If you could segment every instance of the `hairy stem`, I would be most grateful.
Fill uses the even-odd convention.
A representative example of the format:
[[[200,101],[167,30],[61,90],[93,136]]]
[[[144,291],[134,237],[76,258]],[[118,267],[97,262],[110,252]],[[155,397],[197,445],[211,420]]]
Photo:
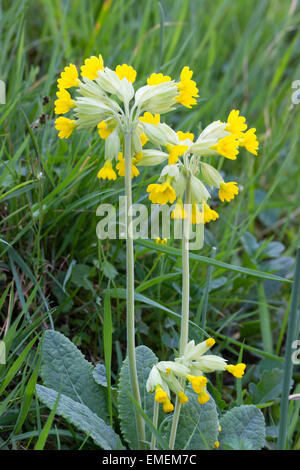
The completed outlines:
[[[153,424],[157,430],[158,423],[159,409],[159,403],[154,400],[154,404],[153,419]],[[155,450],[156,438],[154,434],[152,432],[151,445],[150,449],[152,450]]]
[[[180,342],[179,349],[180,355],[182,355],[188,342],[189,318],[189,266],[189,239],[190,221],[189,223],[190,215],[191,193],[191,183],[188,177],[186,187],[185,204],[187,208],[188,217],[184,219],[183,229],[182,250],[182,306],[181,323]],[[181,407],[181,404],[177,396],[173,418],[169,444],[170,449],[174,449]]]
[[[141,402],[140,393],[137,375],[135,349],[135,325],[134,302],[134,256],[133,243],[132,220],[132,198],[131,175],[131,132],[127,130],[125,133],[125,146],[124,150],[125,158],[125,184],[126,206],[126,263],[126,275],[127,285],[126,290],[127,312],[127,350],[131,387],[131,391],[137,403],[141,406]],[[143,449],[145,440],[145,431],[144,422],[142,417],[136,410],[136,416],[137,433],[139,441],[139,448]]]

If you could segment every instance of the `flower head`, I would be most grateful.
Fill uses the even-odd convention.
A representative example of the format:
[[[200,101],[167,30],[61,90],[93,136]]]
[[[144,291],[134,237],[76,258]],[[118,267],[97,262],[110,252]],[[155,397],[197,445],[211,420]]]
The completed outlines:
[[[70,94],[66,89],[62,88],[58,90],[57,95],[58,98],[55,102],[55,114],[64,114],[68,112],[71,108],[75,107],[75,101],[71,99],[71,95]]]
[[[182,69],[180,81],[177,85],[179,94],[175,99],[184,106],[190,108],[197,103],[195,98],[199,96],[197,87],[195,81],[191,80],[193,73],[187,66]]]
[[[101,55],[97,56],[99,57],[94,56],[90,56],[92,57],[86,59],[83,66],[81,68],[81,73],[82,77],[88,78],[89,80],[93,80],[97,78],[98,76],[98,71],[103,70],[104,66],[103,60]]]
[[[166,182],[162,184],[150,184],[147,189],[147,192],[151,194],[149,194],[149,198],[153,204],[160,204],[162,205],[170,202],[171,204],[175,201],[176,197],[176,193],[172,186],[167,182]]]
[[[105,164],[104,165],[99,171],[97,175],[98,178],[100,179],[107,180],[105,179],[112,180],[116,180],[117,176],[115,172],[112,167],[112,163],[110,160],[106,160]]]
[[[136,78],[137,73],[133,68],[133,67],[126,64],[122,64],[124,65],[119,65],[117,66],[115,71],[119,78],[122,80],[125,78],[129,81],[128,82],[134,83]]]
[[[236,182],[230,182],[226,183],[222,182],[220,185],[219,194],[219,198],[223,203],[225,199],[228,202],[234,198],[239,192],[239,189]]]
[[[73,87],[78,86],[80,81],[78,77],[78,72],[76,67],[74,64],[70,64],[70,65],[65,67],[63,73],[62,71],[61,76],[58,80],[58,88],[61,89],[67,89]]]
[[[58,135],[61,139],[63,138],[68,139],[72,133],[76,126],[76,122],[75,120],[71,120],[65,117],[60,116],[62,117],[57,118],[55,122],[55,128],[59,131]]]
[[[147,84],[150,86],[155,86],[159,84],[171,81],[171,77],[167,76],[165,76],[161,73],[153,73],[147,80]]]

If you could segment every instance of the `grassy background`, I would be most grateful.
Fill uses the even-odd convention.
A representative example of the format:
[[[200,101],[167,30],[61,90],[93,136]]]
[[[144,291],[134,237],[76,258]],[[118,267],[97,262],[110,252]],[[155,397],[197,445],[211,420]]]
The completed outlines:
[[[215,350],[234,362],[240,355],[248,365],[242,391],[228,376],[219,376],[209,385],[221,412],[241,403],[254,403],[264,410],[268,426],[268,446],[272,448],[277,431],[282,360],[291,287],[295,251],[300,242],[299,221],[299,146],[300,108],[291,104],[292,81],[300,78],[299,1],[265,0],[162,0],[160,4],[153,0],[71,1],[56,0],[14,1],[2,0],[0,30],[0,78],[7,84],[7,103],[0,106],[0,339],[5,338],[8,355],[7,365],[0,365],[0,448],[32,448],[49,412],[37,402],[34,392],[39,366],[38,339],[52,323],[75,343],[92,363],[103,362],[103,297],[108,284],[115,289],[112,301],[112,378],[114,382],[125,354],[125,303],[122,295],[125,284],[124,242],[119,241],[99,243],[95,235],[97,205],[102,202],[116,202],[123,191],[123,181],[105,185],[95,178],[103,159],[104,148],[96,133],[77,133],[67,141],[59,141],[54,126],[54,104],[57,78],[63,68],[71,62],[80,66],[86,57],[101,53],[106,65],[114,67],[119,63],[130,63],[138,72],[137,85],[142,85],[149,74],[160,71],[177,78],[183,65],[193,68],[200,95],[198,105],[191,110],[179,109],[165,118],[177,130],[197,132],[214,119],[225,120],[231,108],[240,109],[251,127],[256,127],[260,145],[259,156],[255,157],[242,151],[237,161],[214,160],[227,179],[239,182],[243,189],[232,203],[218,207],[220,219],[206,228],[204,248],[197,254],[242,268],[235,271],[218,265],[211,268],[202,258],[191,260],[191,338],[200,339],[202,335],[199,325],[206,325],[206,332],[218,340]],[[165,253],[153,243],[136,243],[136,291],[142,296],[136,304],[137,341],[151,347],[163,361],[178,345],[178,318],[181,300],[180,257],[171,248],[177,244],[169,240]],[[84,437],[61,419],[55,419],[46,444],[47,448],[79,448]],[[300,449],[299,402],[292,402],[290,408],[289,447]],[[146,203],[146,186],[156,172],[150,169],[134,181],[134,200]],[[243,268],[278,274],[285,279],[281,282],[248,275]],[[261,391],[276,374],[277,378],[269,395]],[[294,370],[294,388],[299,391],[299,367]],[[88,440],[84,448],[93,448],[93,443]]]

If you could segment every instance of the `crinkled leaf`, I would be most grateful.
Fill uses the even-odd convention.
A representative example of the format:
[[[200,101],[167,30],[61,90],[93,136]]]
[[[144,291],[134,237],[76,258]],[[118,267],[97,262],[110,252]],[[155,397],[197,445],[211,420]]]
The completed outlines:
[[[253,403],[265,403],[276,398],[280,395],[282,389],[283,371],[282,369],[275,368],[270,371],[264,371],[258,384],[256,385],[252,383],[249,385],[249,389],[250,393],[253,397]]]
[[[220,422],[222,429],[219,435],[219,439],[221,446],[225,449],[232,449],[233,444],[235,450],[249,449],[258,450],[264,446],[265,440],[265,422],[263,414],[260,410],[253,405],[241,405],[243,406],[236,407],[229,411],[221,418]]]
[[[126,358],[122,366],[118,386],[118,405],[121,431],[125,439],[133,450],[138,448],[138,442],[135,418],[135,408],[128,394],[131,390],[129,378],[129,373],[128,358]],[[142,407],[148,417],[152,420],[153,414],[154,397],[146,391],[146,383],[151,369],[158,361],[158,360],[154,353],[148,348],[144,346],[138,346],[136,349],[136,361],[138,380],[141,398]],[[151,437],[151,432],[146,427],[146,440],[150,441]]]
[[[58,405],[56,409],[56,414],[63,417],[77,428],[85,433],[93,439],[97,445],[106,450],[111,450],[123,448],[119,437],[110,426],[109,426],[98,416],[94,413],[86,406],[78,402],[63,394],[61,394]],[[54,390],[40,385],[36,385],[36,390],[40,400],[52,410],[54,406],[59,393]]]
[[[97,364],[94,369],[93,372],[93,376],[96,383],[104,387],[107,387],[107,382],[106,369],[104,365],[102,364]]]
[[[85,405],[96,414],[105,420],[108,418],[108,413],[106,395],[105,389],[95,383],[93,376],[93,365],[87,361],[77,347],[67,338],[62,334],[56,331],[48,330],[45,333],[42,343],[42,360],[41,375],[45,386],[61,392],[76,401]]]

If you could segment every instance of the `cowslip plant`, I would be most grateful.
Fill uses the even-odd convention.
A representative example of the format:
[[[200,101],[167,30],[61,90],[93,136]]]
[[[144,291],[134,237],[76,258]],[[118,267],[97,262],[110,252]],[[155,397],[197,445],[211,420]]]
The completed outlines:
[[[237,158],[239,147],[244,147],[253,154],[257,155],[258,143],[254,129],[247,130],[245,119],[237,110],[231,111],[226,122],[216,121],[207,126],[195,141],[193,133],[174,130],[161,120],[161,116],[180,105],[189,108],[196,104],[198,89],[192,78],[193,72],[187,67],[182,68],[179,82],[161,73],[153,73],[147,80],[147,84],[135,90],[136,71],[128,64],[119,65],[113,70],[104,66],[102,55],[87,58],[81,68],[81,78],[74,63],[66,67],[59,78],[55,113],[59,116],[54,123],[60,138],[68,139],[74,131],[95,129],[101,139],[105,140],[104,163],[96,175],[102,183],[124,177],[126,201],[126,283],[127,357],[122,366],[118,386],[118,400],[120,427],[125,440],[132,449],[157,448],[174,449],[176,444],[188,449],[219,448],[218,433],[220,429],[216,407],[206,388],[208,380],[206,374],[216,371],[227,371],[240,380],[247,366],[242,363],[234,365],[219,356],[206,353],[216,343],[212,337],[196,345],[194,341],[188,341],[189,307],[189,231],[192,224],[205,224],[220,217],[209,205],[210,193],[206,186],[218,188],[220,201],[231,201],[238,193],[237,182],[225,182],[220,173],[203,159],[212,155],[219,155],[233,160]],[[132,204],[131,179],[138,176],[142,167],[158,165],[165,163],[157,183],[148,185],[149,198],[153,204],[173,204],[171,218],[184,220],[182,242],[182,310],[178,356],[172,361],[160,361],[149,348],[143,346],[135,347],[134,284],[134,258],[131,208]],[[108,423],[108,412],[105,389],[108,384],[101,366],[93,368],[71,342],[60,333],[51,331],[45,333],[42,345],[42,376],[45,386],[36,386],[40,400],[88,435],[103,449],[120,449],[124,446],[119,437]],[[248,419],[254,420],[259,439],[251,446],[260,449],[264,438],[262,413],[253,406],[239,408],[234,415],[243,429],[247,429]],[[160,433],[159,428],[163,423],[160,414],[159,403],[172,419],[168,430]],[[156,243],[166,245],[167,239],[156,238]],[[230,428],[231,420],[229,416],[224,426]],[[175,394],[176,402],[174,407],[171,394]],[[196,412],[197,418],[195,425],[193,419]],[[204,436],[199,440],[197,432]],[[180,412],[184,419],[180,423]],[[110,405],[110,425],[112,417]]]
[[[104,180],[115,180],[117,176],[113,166],[114,162],[120,176],[125,176],[126,214],[126,254],[127,294],[127,349],[132,393],[140,407],[141,402],[136,369],[135,346],[134,293],[134,261],[132,228],[130,210],[132,202],[131,178],[140,174],[137,165],[151,165],[162,161],[169,156],[158,149],[141,150],[148,140],[155,145],[175,145],[178,139],[176,133],[166,124],[160,124],[160,115],[175,109],[180,104],[189,108],[195,103],[198,92],[195,82],[191,79],[193,74],[189,67],[184,67],[181,73],[180,81],[176,82],[166,75],[153,73],[147,80],[147,84],[135,91],[133,84],[136,79],[136,72],[132,66],[125,64],[117,66],[115,70],[105,67],[101,55],[87,58],[81,68],[81,80],[75,65],[71,64],[65,68],[58,80],[58,88],[55,112],[62,115],[72,111],[74,119],[61,116],[56,119],[55,124],[59,137],[68,139],[74,130],[97,128],[101,138],[105,139],[105,163],[98,173],[98,178]],[[144,423],[141,416],[136,413],[136,420],[140,444],[141,448],[145,439]],[[77,95],[72,98],[68,89],[75,88]]]
[[[182,305],[180,340],[179,351],[181,356],[179,361],[183,361],[191,345],[188,341],[189,309],[189,230],[190,224],[202,225],[219,218],[219,214],[209,206],[208,201],[211,195],[206,186],[217,188],[220,200],[229,202],[240,192],[236,182],[225,182],[222,176],[214,167],[202,159],[214,155],[219,155],[232,160],[236,159],[239,153],[239,148],[244,147],[252,154],[257,155],[258,143],[255,132],[255,128],[247,129],[246,118],[241,116],[239,110],[232,110],[228,117],[227,122],[215,121],[208,125],[194,142],[194,135],[190,133],[177,132],[177,144],[167,145],[169,152],[168,164],[163,168],[157,184],[150,184],[147,189],[151,202],[159,204],[176,203],[171,216],[175,219],[184,219],[184,225],[182,237]],[[171,390],[175,391],[177,396],[169,444],[171,449],[174,448],[181,405],[186,402],[187,398],[184,394],[184,382],[188,375],[184,375],[179,382],[173,379]],[[245,368],[245,364],[231,365],[227,366],[223,359],[212,355],[213,359],[210,372],[214,370],[227,370],[238,378],[242,377]],[[174,408],[170,400],[169,388],[165,388],[163,393],[159,387],[158,402],[164,402],[164,411],[171,412]],[[204,355],[203,367],[198,367],[197,376],[206,383],[201,373],[206,372]],[[209,399],[209,395],[204,391],[204,383],[199,399],[199,403]],[[153,392],[156,387],[150,379],[148,391]],[[198,345],[200,350],[204,348],[204,344]],[[168,385],[168,380],[164,380],[163,384]],[[155,125],[159,130],[160,123]],[[162,387],[158,381],[157,386]]]

